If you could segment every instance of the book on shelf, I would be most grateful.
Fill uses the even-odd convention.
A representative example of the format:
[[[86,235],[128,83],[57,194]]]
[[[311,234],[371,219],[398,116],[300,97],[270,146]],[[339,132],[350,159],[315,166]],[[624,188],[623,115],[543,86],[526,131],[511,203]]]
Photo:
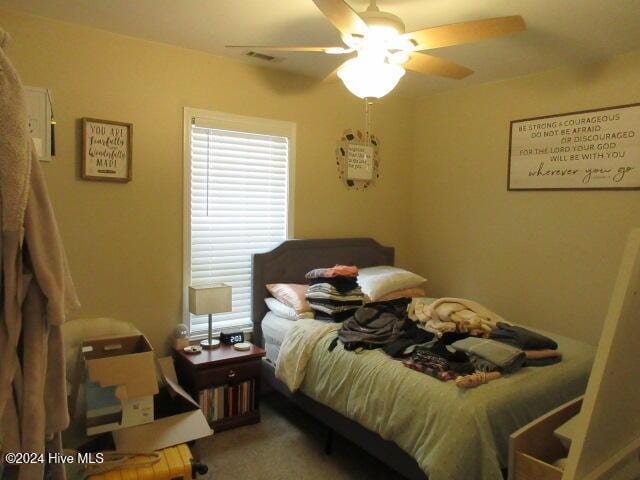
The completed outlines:
[[[198,398],[199,404],[207,420],[211,423],[230,417],[243,415],[251,411],[255,410],[255,380],[251,379],[237,384],[229,385],[223,385],[200,390]]]

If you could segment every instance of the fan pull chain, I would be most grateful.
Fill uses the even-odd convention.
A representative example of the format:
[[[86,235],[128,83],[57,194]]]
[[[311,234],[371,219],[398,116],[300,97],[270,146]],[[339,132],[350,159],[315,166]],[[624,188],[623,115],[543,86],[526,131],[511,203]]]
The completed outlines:
[[[370,98],[365,98],[365,146],[371,146],[370,136],[371,138],[371,126],[372,120],[371,118],[373,102]]]
[[[209,184],[210,162],[212,153],[211,150],[211,138],[212,132],[208,130],[207,135],[207,161],[206,184],[206,216],[209,217],[209,204],[210,200],[209,191]]]

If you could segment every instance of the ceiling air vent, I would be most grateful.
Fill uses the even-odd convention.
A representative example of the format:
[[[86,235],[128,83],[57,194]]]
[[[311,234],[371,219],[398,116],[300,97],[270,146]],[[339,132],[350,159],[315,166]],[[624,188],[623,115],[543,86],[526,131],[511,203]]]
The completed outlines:
[[[278,58],[273,56],[253,51],[249,51],[244,55],[261,60],[270,62],[279,60]]]

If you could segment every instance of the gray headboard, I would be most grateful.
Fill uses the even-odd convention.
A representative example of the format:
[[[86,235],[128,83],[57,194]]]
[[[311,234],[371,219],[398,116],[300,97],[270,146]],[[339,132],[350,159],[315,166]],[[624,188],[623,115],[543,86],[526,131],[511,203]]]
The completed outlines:
[[[323,239],[289,240],[282,243],[271,251],[259,254],[254,254],[252,258],[252,311],[253,331],[252,342],[257,345],[263,346],[261,322],[267,312],[267,308],[264,300],[269,294],[264,285],[271,283],[306,283],[304,277],[305,273],[314,268],[329,267],[336,264],[355,265],[361,268],[379,265],[394,265],[394,248],[382,246],[371,238],[344,238],[342,239]]]

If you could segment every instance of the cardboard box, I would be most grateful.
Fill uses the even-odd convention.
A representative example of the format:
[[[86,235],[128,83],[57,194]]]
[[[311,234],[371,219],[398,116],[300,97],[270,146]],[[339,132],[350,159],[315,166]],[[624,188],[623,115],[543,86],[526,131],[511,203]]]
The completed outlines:
[[[158,387],[153,349],[147,339],[142,335],[125,336],[84,341],[81,348],[85,371],[84,383],[87,413],[87,434],[92,435],[151,422],[154,420],[154,395],[158,393]]]
[[[101,387],[95,382],[86,382],[85,389],[87,410],[86,415],[86,430],[88,435],[96,435],[117,429],[151,422],[154,417],[153,396],[151,395],[119,400],[115,394],[115,387]]]
[[[171,357],[160,358],[161,380],[163,385],[158,394],[154,396],[154,421],[146,424],[117,430],[112,432],[117,451],[154,451],[212,435],[213,433],[198,404],[177,382]]]

